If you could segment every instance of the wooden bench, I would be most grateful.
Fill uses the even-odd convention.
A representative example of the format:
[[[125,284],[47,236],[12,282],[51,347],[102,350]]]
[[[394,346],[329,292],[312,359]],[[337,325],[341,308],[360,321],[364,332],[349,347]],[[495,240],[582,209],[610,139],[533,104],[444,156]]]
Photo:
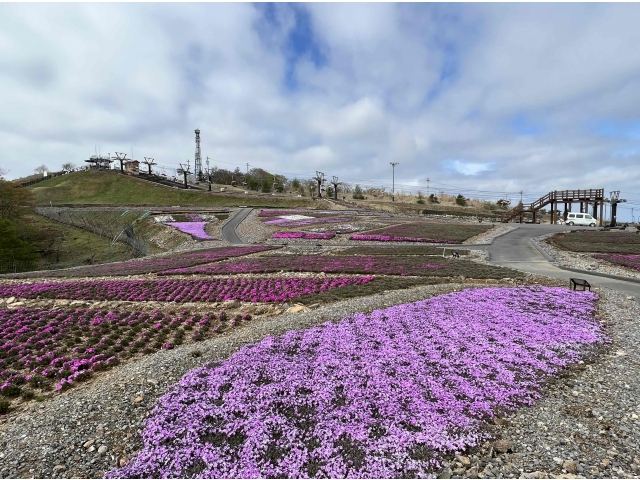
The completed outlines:
[[[575,291],[577,286],[582,286],[582,291],[585,291],[587,287],[591,292],[591,286],[588,282],[587,280],[583,279],[574,278],[570,278],[570,288],[571,288]]]

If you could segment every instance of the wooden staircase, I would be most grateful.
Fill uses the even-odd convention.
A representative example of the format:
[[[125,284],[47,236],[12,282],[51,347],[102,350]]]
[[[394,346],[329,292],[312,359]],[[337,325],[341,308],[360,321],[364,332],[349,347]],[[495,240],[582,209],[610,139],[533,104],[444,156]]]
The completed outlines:
[[[516,218],[521,217],[526,213],[532,213],[535,224],[537,214],[539,210],[547,205],[552,205],[552,212],[556,208],[559,203],[571,204],[572,203],[582,203],[588,205],[600,203],[602,212],[602,203],[604,200],[604,189],[579,189],[575,190],[552,191],[529,204],[519,205],[505,212],[501,217],[501,222],[506,223]],[[553,213],[551,222],[555,221]]]

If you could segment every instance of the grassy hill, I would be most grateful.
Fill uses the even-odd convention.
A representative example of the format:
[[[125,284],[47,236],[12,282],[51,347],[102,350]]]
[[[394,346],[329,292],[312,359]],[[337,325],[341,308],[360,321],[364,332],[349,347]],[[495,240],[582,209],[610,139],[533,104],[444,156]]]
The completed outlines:
[[[86,204],[134,205],[169,205],[192,206],[236,206],[241,205],[254,206],[289,207],[312,207],[321,205],[308,198],[249,195],[237,195],[181,190],[154,184],[131,176],[122,175],[114,172],[93,170],[73,173],[41,182],[27,188],[33,191],[37,205]]]

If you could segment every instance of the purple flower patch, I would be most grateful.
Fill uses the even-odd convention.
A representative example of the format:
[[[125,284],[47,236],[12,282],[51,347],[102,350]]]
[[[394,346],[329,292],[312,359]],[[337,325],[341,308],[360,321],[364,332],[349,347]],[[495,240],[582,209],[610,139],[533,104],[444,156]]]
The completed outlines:
[[[373,276],[360,277],[298,278],[252,278],[248,279],[236,278],[224,278],[189,280],[122,280],[20,284],[10,284],[0,285],[0,297],[69,299],[78,300],[156,301],[173,301],[178,303],[191,302],[217,302],[231,300],[238,300],[248,302],[283,302],[299,296],[314,294],[346,286],[364,284],[374,280]]]
[[[203,221],[193,221],[189,222],[166,222],[166,224],[192,236],[197,239],[206,240],[215,240],[215,238],[207,234],[204,229],[207,223]]]
[[[594,258],[602,260],[610,263],[628,268],[635,270],[640,271],[640,255],[626,254],[597,254],[592,256]]]
[[[433,239],[425,238],[406,237],[398,236],[378,235],[356,234],[358,235],[353,235],[348,239],[353,240],[369,241],[392,242],[413,242],[436,243],[454,244],[458,244],[459,242],[448,240]]]
[[[467,290],[346,318],[336,323],[329,322],[304,331],[293,331],[241,349],[224,362],[216,362],[191,371],[158,402],[143,431],[144,448],[126,467],[108,472],[106,478],[309,478],[400,478],[429,476],[440,466],[443,455],[464,450],[489,438],[484,423],[497,414],[531,404],[539,396],[543,382],[585,354],[588,346],[608,341],[594,317],[597,296],[590,292],[572,292],[562,288],[524,287]]]
[[[273,234],[272,238],[287,239],[321,239],[325,240],[327,239],[331,239],[335,237],[335,232],[331,231],[321,233],[301,232],[277,232]]]

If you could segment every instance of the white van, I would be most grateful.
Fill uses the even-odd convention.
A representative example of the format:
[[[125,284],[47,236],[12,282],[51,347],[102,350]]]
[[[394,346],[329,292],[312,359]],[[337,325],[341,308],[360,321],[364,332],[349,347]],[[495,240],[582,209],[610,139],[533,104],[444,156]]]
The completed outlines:
[[[571,226],[576,225],[580,225],[596,227],[596,221],[590,214],[584,213],[568,213],[567,215],[566,224]]]

